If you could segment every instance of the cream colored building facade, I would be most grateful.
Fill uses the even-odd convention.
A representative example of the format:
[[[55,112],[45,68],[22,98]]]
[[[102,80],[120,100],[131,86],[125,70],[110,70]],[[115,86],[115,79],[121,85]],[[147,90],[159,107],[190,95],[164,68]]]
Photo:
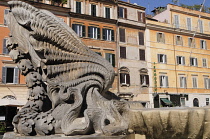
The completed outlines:
[[[118,90],[118,95],[128,100],[135,101],[139,101],[143,102],[146,107],[147,107],[149,101],[148,92],[149,82],[147,66],[147,60],[145,56],[145,8],[138,5],[133,4],[121,1],[118,1],[118,31],[117,35],[119,40],[117,40],[118,52],[118,77],[119,81]]]
[[[151,107],[174,106],[187,106],[191,107],[196,106],[202,107],[208,105],[209,105],[210,91],[210,14],[192,10],[169,4],[166,10],[158,14],[151,19],[148,18],[146,22],[147,25],[146,30],[146,39],[148,67],[150,78],[150,89],[149,87]]]

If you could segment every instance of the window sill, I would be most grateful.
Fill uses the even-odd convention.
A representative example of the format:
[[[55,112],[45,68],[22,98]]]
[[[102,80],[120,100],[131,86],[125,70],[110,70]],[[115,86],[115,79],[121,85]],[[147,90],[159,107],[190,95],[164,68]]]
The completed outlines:
[[[120,84],[121,87],[125,86],[128,87],[131,85],[129,84]]]

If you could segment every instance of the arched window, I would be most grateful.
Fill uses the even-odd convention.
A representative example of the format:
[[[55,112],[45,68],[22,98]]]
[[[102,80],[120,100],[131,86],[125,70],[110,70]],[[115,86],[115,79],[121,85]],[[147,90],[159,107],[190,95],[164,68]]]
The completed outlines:
[[[198,98],[194,98],[193,103],[194,108],[195,107],[199,107],[199,102]]]
[[[121,86],[130,86],[130,76],[129,72],[130,72],[128,68],[126,67],[121,67],[120,70],[120,82]]]
[[[140,72],[140,83],[142,87],[146,87],[144,86],[148,87],[149,85],[149,79],[148,70],[144,68],[143,68],[139,70]]]
[[[8,96],[5,96],[1,99],[11,99],[9,100],[13,99],[11,100],[16,100],[16,97],[11,95],[6,95]]]

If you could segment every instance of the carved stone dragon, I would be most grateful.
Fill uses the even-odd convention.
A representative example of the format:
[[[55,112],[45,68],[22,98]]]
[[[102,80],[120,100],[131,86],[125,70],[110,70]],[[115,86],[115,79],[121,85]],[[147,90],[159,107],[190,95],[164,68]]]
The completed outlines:
[[[19,1],[9,1],[10,11],[7,18],[8,22],[8,26],[11,32],[8,40],[7,47],[9,49],[11,58],[16,62],[23,75],[26,76],[26,83],[29,90],[28,92],[29,96],[26,104],[13,119],[13,123],[16,132],[25,135],[46,135],[55,134],[76,135],[94,134],[115,135],[120,135],[134,133],[145,134],[147,138],[175,138],[179,137],[186,138],[210,138],[210,108],[204,108],[155,109],[141,109],[137,103],[127,102],[116,97],[111,96],[107,92],[109,88],[112,84],[114,79],[114,70],[110,63],[94,52],[88,49],[77,36],[72,29],[68,27],[65,23],[51,13],[45,10],[40,10],[26,3]]]

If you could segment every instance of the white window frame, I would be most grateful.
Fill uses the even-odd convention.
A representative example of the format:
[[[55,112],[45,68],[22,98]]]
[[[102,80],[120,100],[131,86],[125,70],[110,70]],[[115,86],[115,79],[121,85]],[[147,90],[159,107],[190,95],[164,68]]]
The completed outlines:
[[[194,48],[195,48],[195,42],[194,41],[196,40],[191,37],[188,37],[188,46]]]
[[[204,77],[204,88],[206,89],[210,89],[210,79],[208,77]]]
[[[198,88],[198,86],[197,77],[192,77],[192,88]]]
[[[19,84],[19,69],[17,67],[3,66],[5,67],[1,67],[3,68],[2,71],[2,83],[7,84]],[[14,72],[13,70],[13,82],[12,83],[8,83],[7,80],[7,73],[8,69],[7,71],[8,68],[13,68]],[[6,73],[3,73],[4,72]]]
[[[105,32],[106,30],[105,35],[105,40],[110,41],[112,41],[112,31],[113,30],[104,28]],[[113,35],[114,35],[114,34],[113,33]]]
[[[161,63],[166,64],[167,62],[167,56],[164,54],[158,54],[158,63]]]
[[[206,44],[207,46],[206,40],[200,40],[200,48],[203,49],[207,49],[207,47]]]
[[[122,12],[123,17],[119,16],[119,18],[125,18],[125,7],[120,7],[118,8],[123,8],[123,14]],[[119,12],[120,14],[120,11]]]
[[[179,23],[180,19],[179,21],[179,15],[174,15],[174,27],[176,28],[180,28],[180,21]],[[177,16],[177,21],[176,19]]]
[[[203,21],[199,19],[198,22],[200,33],[204,33],[203,22]]]
[[[160,43],[165,43],[165,34],[161,32],[157,32],[156,38],[157,36],[157,42]],[[158,37],[159,35],[159,39]],[[160,37],[161,36],[163,37]]]
[[[112,19],[112,7],[106,6],[104,8],[104,18],[106,18],[106,8],[109,8],[110,10],[110,18],[107,19]]]
[[[185,106],[186,98],[184,97],[180,97],[180,100],[181,106]],[[185,101],[182,101],[183,100]],[[184,102],[184,103],[183,104],[183,102]]]
[[[208,66],[207,63],[207,59],[206,58],[202,58],[202,65],[203,67],[207,67]]]
[[[185,76],[181,76],[179,77],[180,81],[179,79],[180,83],[180,88],[187,88],[187,80]]]
[[[89,5],[90,11],[89,9],[89,14],[90,16],[92,12],[91,5],[96,5],[96,16],[99,16],[99,11],[98,4],[96,3],[90,3]]]
[[[188,17],[186,19],[186,29],[190,31],[192,30],[192,18]],[[190,21],[190,26],[188,23],[188,18]]]
[[[176,56],[177,60],[177,65],[185,65],[185,57],[183,56]]]
[[[176,45],[181,46],[183,45],[183,40],[182,36],[178,35],[176,35],[175,38]],[[178,42],[178,38],[180,38],[180,43],[181,41],[180,45]]]
[[[4,12],[4,25],[7,26],[7,22],[6,17],[9,12],[9,9],[5,9]]]
[[[159,78],[160,83],[160,87],[164,87],[164,88],[168,87],[168,76],[164,75],[160,75]]]
[[[83,37],[83,25],[79,24],[75,24],[76,28],[75,34],[76,33],[79,37]]]
[[[92,37],[89,38],[98,39],[98,27],[90,26],[92,28],[91,32],[92,30]]]
[[[81,1],[74,1],[74,7],[75,7],[74,11],[76,14],[76,2],[81,2],[81,14],[84,14],[83,7],[83,2]]]
[[[193,57],[190,57],[190,65],[193,66],[198,66],[197,58]],[[193,62],[192,64],[191,60],[192,58]]]

